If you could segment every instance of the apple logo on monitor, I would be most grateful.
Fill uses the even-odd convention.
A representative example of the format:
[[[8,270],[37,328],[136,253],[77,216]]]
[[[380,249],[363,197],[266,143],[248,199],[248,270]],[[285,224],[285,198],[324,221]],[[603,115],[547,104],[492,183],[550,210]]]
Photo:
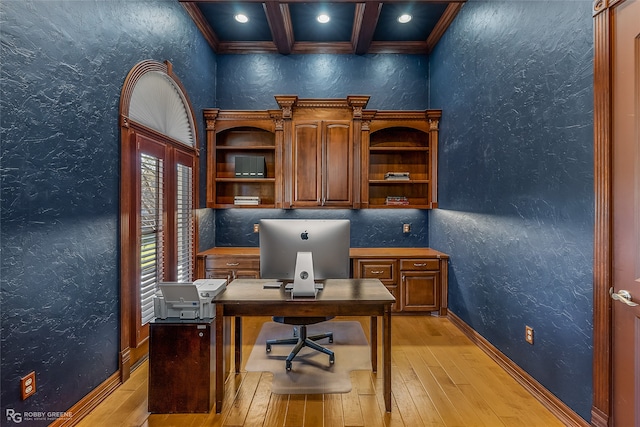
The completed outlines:
[[[308,240],[309,236],[308,238],[308,233],[305,229],[304,233],[303,231],[300,236],[302,240]]]

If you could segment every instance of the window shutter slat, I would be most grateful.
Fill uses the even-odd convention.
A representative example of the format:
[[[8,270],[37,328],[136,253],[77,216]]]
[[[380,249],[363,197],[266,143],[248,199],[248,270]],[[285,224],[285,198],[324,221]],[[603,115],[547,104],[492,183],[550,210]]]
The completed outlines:
[[[147,154],[142,154],[140,167],[141,173],[141,210],[140,269],[141,273],[140,282],[141,326],[147,323],[154,318],[153,303],[153,298],[158,286],[158,282],[162,281],[164,274],[163,261],[164,257],[163,232],[163,160]]]
[[[181,282],[192,282],[193,260],[193,176],[192,168],[178,163],[176,172],[177,176],[176,214],[177,224],[177,280]]]

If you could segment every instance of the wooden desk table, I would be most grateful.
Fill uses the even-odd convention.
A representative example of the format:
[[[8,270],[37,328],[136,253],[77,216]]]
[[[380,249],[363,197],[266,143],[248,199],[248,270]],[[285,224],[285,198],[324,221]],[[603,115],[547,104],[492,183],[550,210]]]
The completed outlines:
[[[372,370],[377,372],[377,318],[382,316],[383,372],[383,389],[386,411],[391,412],[391,306],[395,299],[378,279],[331,279],[325,281],[324,289],[318,293],[316,299],[302,298],[291,299],[291,293],[284,290],[284,285],[279,288],[263,288],[263,284],[270,280],[250,279],[237,279],[230,283],[225,290],[215,298],[216,308],[215,326],[216,330],[216,390],[216,412],[221,413],[224,394],[224,384],[225,378],[223,353],[224,333],[224,316],[232,316],[236,317],[235,334],[235,371],[239,372],[242,358],[241,351],[241,316],[370,316],[370,339]]]

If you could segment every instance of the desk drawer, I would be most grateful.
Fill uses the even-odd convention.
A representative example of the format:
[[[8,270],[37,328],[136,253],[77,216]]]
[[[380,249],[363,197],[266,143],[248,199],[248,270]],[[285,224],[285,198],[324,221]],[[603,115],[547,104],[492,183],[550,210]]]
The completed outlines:
[[[440,266],[440,262],[439,259],[400,259],[400,270],[423,271],[430,271],[439,270]]]
[[[242,278],[255,279],[260,279],[259,270],[243,270],[221,269],[212,269],[205,271],[205,278],[210,279],[228,279],[230,282],[236,279]]]
[[[356,265],[357,273],[359,278],[376,278],[386,285],[397,285],[397,264],[395,260],[387,259],[378,259],[372,260],[370,259],[366,260],[358,259]]]
[[[215,269],[238,270],[254,270],[259,271],[259,257],[241,257],[215,256],[217,257],[208,256],[206,259],[206,269],[209,270]]]

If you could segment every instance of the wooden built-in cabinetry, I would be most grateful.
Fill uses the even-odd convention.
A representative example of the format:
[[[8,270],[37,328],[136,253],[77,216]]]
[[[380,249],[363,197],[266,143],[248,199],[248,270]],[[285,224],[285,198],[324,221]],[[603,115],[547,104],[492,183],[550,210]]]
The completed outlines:
[[[442,278],[441,267],[441,263],[446,264],[446,260],[441,259],[421,258],[403,258],[399,260],[400,266],[400,311],[434,311],[439,310],[441,314],[446,314],[446,305],[442,301],[443,296],[441,285]]]
[[[363,144],[364,150],[362,154],[363,171],[362,190],[362,207],[371,208],[409,207],[430,209],[437,207],[437,161],[438,125],[441,115],[441,110],[427,110],[425,111],[365,111],[363,115]],[[408,179],[385,179],[386,173],[408,173]],[[388,198],[404,200],[407,205],[391,203]]]
[[[437,156],[438,126],[441,110],[405,111],[364,110],[370,96],[348,96],[343,99],[301,99],[293,95],[280,95],[275,97],[280,109],[243,111],[235,110],[204,109],[207,135],[207,206],[212,208],[249,207],[274,208],[417,208],[428,209],[437,207]],[[264,159],[265,177],[236,177],[235,172],[236,159],[241,156],[257,156]],[[251,196],[260,200],[256,205],[237,205],[236,196]],[[386,179],[385,174],[394,173],[408,173],[408,180]],[[401,200],[405,203],[390,204],[390,200]]]
[[[207,206],[217,208],[237,207],[234,203],[235,196],[255,196],[259,198],[259,203],[251,207],[270,208],[281,208],[282,192],[282,151],[282,132],[281,111],[227,111],[216,109],[205,109],[204,114],[207,133]],[[265,172],[264,177],[236,177],[235,161],[238,156],[256,156],[264,158]]]
[[[321,207],[339,207],[346,208],[359,207],[358,181],[360,174],[360,165],[361,123],[362,109],[368,101],[369,96],[349,96],[345,99],[300,99],[296,96],[275,96],[276,100],[283,111],[284,129],[284,196],[283,207],[288,208]]]
[[[238,278],[260,278],[259,248],[253,248],[223,247],[218,247],[198,254],[196,264],[196,278],[225,278],[231,281]]]
[[[352,274],[354,278],[379,278],[396,299],[396,303],[392,306],[392,311],[398,313],[409,313],[432,312],[443,316],[447,315],[448,269],[448,255],[429,248],[351,248],[351,254],[353,270]]]
[[[390,293],[394,296],[396,300],[392,307],[392,312],[397,312],[401,311],[400,296],[398,284],[398,259],[389,257],[377,259],[365,258],[357,258],[352,261],[352,276],[362,278],[377,278],[386,286]]]
[[[448,268],[448,255],[429,248],[350,248],[350,255],[352,262],[352,278],[379,278],[397,300],[392,307],[393,313],[425,313],[429,312],[443,316],[447,314]],[[236,278],[260,278],[259,247],[222,247],[207,250],[198,254],[197,259],[196,274],[197,278],[221,278],[228,277],[232,280]]]

